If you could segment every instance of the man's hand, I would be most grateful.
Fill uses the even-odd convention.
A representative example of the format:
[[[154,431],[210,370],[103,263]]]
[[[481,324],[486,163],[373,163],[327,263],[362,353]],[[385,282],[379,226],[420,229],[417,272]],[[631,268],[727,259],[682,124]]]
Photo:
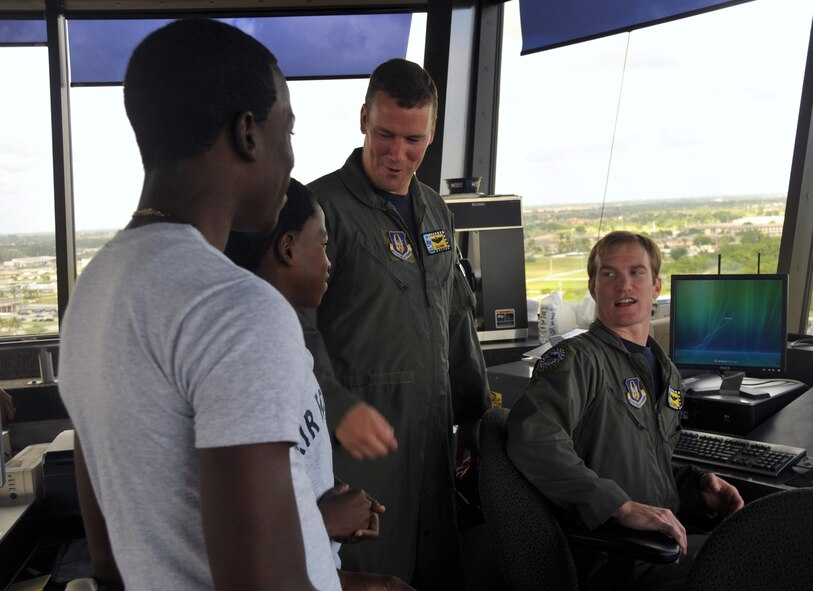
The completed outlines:
[[[365,573],[351,572],[339,570],[338,573],[341,585],[343,591],[415,591],[415,589],[396,577],[369,573]]]
[[[389,453],[397,450],[397,441],[394,434],[394,429],[384,417],[373,407],[363,402],[359,402],[352,406],[341,419],[335,431],[336,438],[348,452],[357,460],[374,459],[385,456]]]
[[[632,529],[651,531],[658,531],[672,537],[679,545],[681,554],[685,555],[687,551],[687,539],[685,529],[671,510],[642,504],[632,501],[628,501],[613,513],[613,517],[621,524]]]
[[[4,425],[13,420],[15,415],[15,409],[12,397],[4,390],[0,387],[0,414],[2,417],[2,423]]]
[[[459,424],[456,433],[456,472],[457,476],[462,478],[465,474],[470,466],[477,466],[479,461],[479,430],[480,420]]]
[[[733,514],[744,506],[744,502],[737,489],[732,485],[711,472],[702,474],[699,483],[701,495],[706,506],[713,511],[725,515]]]
[[[379,519],[378,515],[386,510],[384,506],[372,499],[362,490],[351,490],[348,484],[340,483],[325,493],[318,502],[318,507],[322,515],[329,537],[345,544],[351,544],[365,539],[378,540],[379,532]]]

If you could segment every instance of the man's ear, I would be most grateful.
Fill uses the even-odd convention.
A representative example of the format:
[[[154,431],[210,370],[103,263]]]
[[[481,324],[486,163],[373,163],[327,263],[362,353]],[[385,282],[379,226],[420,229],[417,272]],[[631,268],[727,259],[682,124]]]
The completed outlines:
[[[593,279],[589,279],[588,282],[588,289],[591,296],[595,301],[595,280]]]
[[[436,123],[433,123],[432,126],[429,140],[428,145],[432,144],[434,140],[436,128]]]
[[[277,240],[276,247],[276,252],[277,256],[283,265],[289,267],[293,267],[296,237],[292,233],[287,232]]]
[[[366,135],[367,131],[367,118],[366,105],[363,104],[360,111],[360,130],[362,134]]]
[[[257,157],[257,144],[259,131],[258,124],[251,111],[246,111],[239,114],[235,119],[232,131],[234,146],[239,155],[246,160],[252,162],[256,161]]]

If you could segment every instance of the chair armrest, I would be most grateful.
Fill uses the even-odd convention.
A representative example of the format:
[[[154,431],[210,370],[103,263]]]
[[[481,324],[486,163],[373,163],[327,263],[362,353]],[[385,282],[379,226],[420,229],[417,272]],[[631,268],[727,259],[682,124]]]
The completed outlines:
[[[65,591],[97,591],[97,584],[93,578],[83,578],[79,579],[75,579],[69,582],[65,588]]]
[[[625,527],[617,523],[605,523],[592,530],[574,527],[566,528],[565,533],[570,543],[613,554],[657,564],[664,564],[673,562],[680,557],[680,549],[678,543],[670,537],[659,532],[637,530]]]

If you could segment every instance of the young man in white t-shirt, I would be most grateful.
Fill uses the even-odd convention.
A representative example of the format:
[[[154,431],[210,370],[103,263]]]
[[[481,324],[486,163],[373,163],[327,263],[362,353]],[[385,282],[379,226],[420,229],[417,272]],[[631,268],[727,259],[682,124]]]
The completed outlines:
[[[221,252],[232,228],[265,231],[276,225],[294,161],[290,140],[294,120],[286,84],[272,54],[250,36],[217,21],[193,19],[174,22],[148,36],[134,51],[124,81],[125,106],[136,135],[146,172],[142,193],[131,223],[97,254],[78,279],[61,330],[60,391],[76,429],[77,485],[96,577],[123,582],[128,590],[151,589],[340,589],[328,538],[297,444],[307,389],[308,359],[295,313],[276,289],[229,262]]]

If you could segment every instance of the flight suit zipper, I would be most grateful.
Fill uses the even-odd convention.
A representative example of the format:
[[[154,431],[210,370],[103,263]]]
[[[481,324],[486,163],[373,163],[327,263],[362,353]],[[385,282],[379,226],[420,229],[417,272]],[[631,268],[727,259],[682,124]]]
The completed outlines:
[[[397,227],[409,238],[410,242],[414,242],[416,237],[411,235],[403,220],[398,212],[392,204],[386,203],[382,209],[383,212],[396,222]],[[427,284],[427,274],[425,266],[421,256],[418,252],[419,248],[419,244],[413,244],[413,255],[422,272],[424,279],[424,283]],[[403,291],[408,292],[409,286],[398,279],[396,280]],[[427,290],[425,288],[424,293],[424,297],[427,307],[430,308],[431,304]],[[420,226],[416,226],[416,230],[420,230]],[[411,199],[411,192],[409,196]]]
[[[646,426],[641,423],[640,422],[634,415],[635,414],[631,413],[628,409],[626,411],[628,415],[633,421],[637,428],[641,431],[646,431],[648,430]]]

